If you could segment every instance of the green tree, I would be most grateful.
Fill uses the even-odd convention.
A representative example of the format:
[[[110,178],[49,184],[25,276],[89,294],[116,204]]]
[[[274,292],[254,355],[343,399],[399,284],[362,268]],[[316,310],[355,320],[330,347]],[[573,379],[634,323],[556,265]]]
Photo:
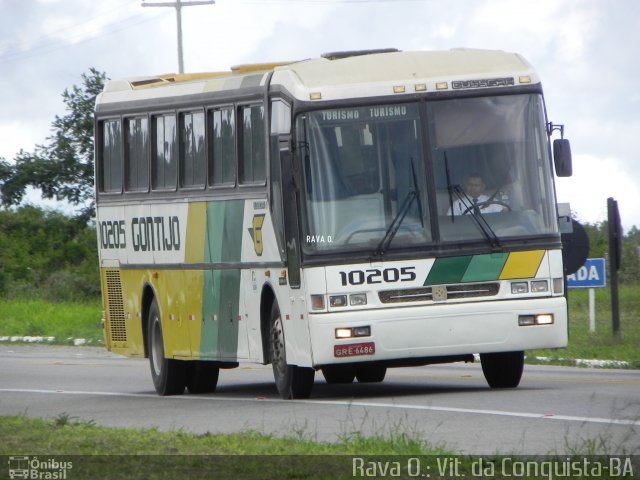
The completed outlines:
[[[621,282],[628,283],[640,283],[640,230],[637,226],[632,226],[623,238],[622,261],[620,276]]]
[[[640,283],[640,229],[633,225],[624,235],[622,242],[622,259],[619,274],[620,281],[624,283]],[[608,259],[609,255],[608,221],[591,224],[587,223],[583,225],[589,239],[589,258],[607,258],[608,266],[608,270],[611,265]]]
[[[0,157],[0,193],[2,185],[6,182],[6,180],[11,178],[13,170],[11,164],[4,159],[5,158]]]
[[[605,257],[608,253],[608,223],[605,221],[593,224],[587,223],[583,224],[589,240],[589,258],[600,258]]]
[[[6,206],[17,205],[22,201],[27,187],[32,186],[40,189],[43,197],[48,199],[67,200],[70,204],[80,207],[79,217],[87,220],[95,215],[95,203],[93,186],[94,170],[93,164],[94,146],[93,132],[94,126],[94,108],[96,96],[102,91],[106,80],[106,74],[91,68],[88,73],[82,75],[82,85],[66,89],[62,95],[66,113],[62,116],[56,116],[51,126],[52,134],[44,145],[37,145],[32,154],[21,150],[17,155],[12,166],[5,161],[0,161],[0,184],[2,196],[2,203]]]

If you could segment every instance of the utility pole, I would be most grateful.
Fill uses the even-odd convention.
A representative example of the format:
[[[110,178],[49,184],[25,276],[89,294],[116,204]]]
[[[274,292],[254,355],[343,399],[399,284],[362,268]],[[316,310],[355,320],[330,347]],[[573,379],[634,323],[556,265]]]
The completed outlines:
[[[177,34],[178,56],[179,74],[184,73],[183,49],[182,46],[182,30],[181,11],[182,7],[201,5],[208,5],[215,4],[215,0],[190,0],[192,1],[177,0],[173,2],[166,2],[148,3],[142,0],[142,7],[175,7],[177,20]]]
[[[622,242],[623,234],[617,201],[610,197],[607,199],[608,221],[608,236],[609,242],[610,272],[612,320],[612,328],[614,337],[620,338],[619,292],[618,285],[618,271],[621,265],[622,251]]]

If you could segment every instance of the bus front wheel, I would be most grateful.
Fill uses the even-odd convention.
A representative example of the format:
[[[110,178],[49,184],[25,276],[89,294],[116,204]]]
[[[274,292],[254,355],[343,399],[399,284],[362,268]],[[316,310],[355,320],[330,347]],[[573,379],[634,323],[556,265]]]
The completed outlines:
[[[312,368],[302,367],[287,364],[284,331],[282,320],[277,304],[274,302],[271,312],[270,327],[270,355],[276,386],[282,399],[307,398],[310,396],[314,381],[315,372]]]
[[[355,367],[347,365],[348,366],[328,366],[321,369],[322,372],[325,379],[328,384],[343,384],[352,383],[356,375],[356,371]]]
[[[215,390],[217,385],[219,374],[219,368],[214,362],[198,360],[194,361],[188,362],[189,371],[188,372],[186,385],[189,392],[193,394],[206,393],[213,393]]]
[[[359,367],[356,373],[356,377],[359,383],[375,383],[382,382],[386,375],[387,368],[383,366],[372,365],[374,366],[367,366]]]
[[[505,352],[480,354],[481,365],[486,380],[491,388],[514,388],[519,385],[523,371],[524,365],[524,351],[518,351],[516,352]]]
[[[148,321],[148,349],[152,379],[157,393],[162,396],[171,395],[179,395],[184,392],[186,384],[186,362],[166,358],[165,355],[161,317],[158,305],[154,297],[149,310]]]

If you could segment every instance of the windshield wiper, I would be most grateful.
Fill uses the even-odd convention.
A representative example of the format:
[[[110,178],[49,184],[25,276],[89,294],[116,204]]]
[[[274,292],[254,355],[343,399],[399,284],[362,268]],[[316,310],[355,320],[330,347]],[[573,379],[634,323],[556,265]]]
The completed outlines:
[[[501,243],[499,238],[488,223],[477,207],[475,205],[469,209],[470,216],[491,245],[493,250],[497,250],[501,249]],[[451,185],[450,187],[463,204],[473,205],[473,202],[460,186],[461,185]]]
[[[477,207],[473,203],[471,199],[462,188],[459,184],[451,184],[447,154],[444,151],[445,169],[446,171],[447,187],[449,194],[449,198],[452,224],[455,218],[453,206],[453,194],[455,194],[459,201],[464,205],[468,205],[473,206],[468,209],[474,222],[490,244],[493,250],[501,250],[501,243],[499,238],[488,223]]]
[[[374,256],[380,256],[384,255],[390,244],[400,227],[414,199],[418,198],[418,194],[414,190],[410,190],[404,200],[401,206],[382,239],[374,252]]]
[[[417,201],[418,211],[422,228],[424,228],[423,211],[422,204],[420,200],[417,178],[415,167],[414,158],[410,156],[411,169],[413,185],[414,189],[409,191],[396,215],[387,230],[384,236],[374,252],[374,256],[381,256],[385,254],[408,212],[411,205],[414,199]]]
[[[420,198],[418,185],[416,172],[415,167],[414,158],[410,156],[412,177],[414,186],[414,190],[413,190],[416,195],[416,199],[418,208],[418,212],[422,228],[424,228],[423,210],[422,205]]]
[[[449,210],[451,213],[451,220],[453,224],[454,218],[453,197],[453,193],[450,172],[446,150],[444,153],[445,171],[447,183],[447,189],[449,196]]]

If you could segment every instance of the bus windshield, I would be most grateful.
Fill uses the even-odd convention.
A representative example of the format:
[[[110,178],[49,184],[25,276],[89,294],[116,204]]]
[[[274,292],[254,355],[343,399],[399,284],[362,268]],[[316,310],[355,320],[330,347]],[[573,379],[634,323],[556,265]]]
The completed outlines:
[[[557,234],[557,223],[542,99],[539,94],[440,100],[424,104],[412,103],[329,109],[310,112],[300,116],[297,123],[297,153],[304,170],[303,201],[303,248],[310,253],[346,250],[363,250],[376,252],[464,242],[499,242],[532,236]]]

